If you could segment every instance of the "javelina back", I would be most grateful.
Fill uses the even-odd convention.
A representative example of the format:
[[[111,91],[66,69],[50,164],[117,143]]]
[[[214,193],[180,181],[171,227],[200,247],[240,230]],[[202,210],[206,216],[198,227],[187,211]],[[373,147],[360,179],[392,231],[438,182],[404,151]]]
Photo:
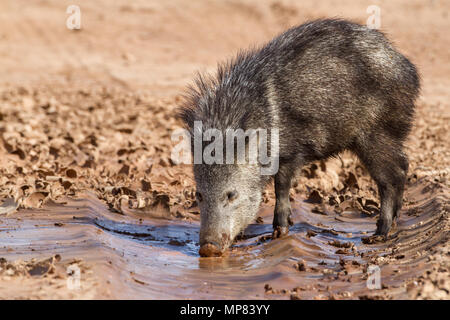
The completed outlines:
[[[279,169],[274,176],[276,200],[273,224],[275,238],[287,234],[291,219],[289,192],[295,172],[308,162],[327,158],[345,150],[351,150],[357,155],[377,183],[381,200],[381,210],[375,234],[386,235],[401,207],[408,160],[402,149],[413,119],[415,101],[419,93],[419,79],[415,66],[394,48],[381,32],[343,20],[317,20],[288,30],[261,48],[241,53],[230,62],[220,65],[216,77],[197,77],[196,86],[189,88],[186,104],[181,110],[181,117],[192,132],[195,121],[201,121],[203,130],[214,128],[226,134],[226,129],[279,128]],[[197,186],[197,196],[201,213],[200,256],[218,256],[229,247],[237,234],[256,218],[263,190],[271,177],[261,175],[257,165],[194,163],[194,173]]]

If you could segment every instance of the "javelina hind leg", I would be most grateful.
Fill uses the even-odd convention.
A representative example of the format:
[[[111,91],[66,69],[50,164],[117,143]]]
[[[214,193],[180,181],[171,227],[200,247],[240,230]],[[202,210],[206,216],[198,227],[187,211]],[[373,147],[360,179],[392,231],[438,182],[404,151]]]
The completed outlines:
[[[400,171],[401,173],[398,178],[399,178],[399,182],[396,186],[396,196],[394,208],[394,219],[397,220],[399,216],[400,211],[402,207],[403,201],[404,186],[405,186],[409,164],[407,157],[404,153],[398,150],[397,153],[398,159],[398,163],[400,167]]]
[[[376,182],[378,187],[381,205],[380,216],[377,222],[377,229],[375,234],[386,236],[392,227],[393,220],[397,217],[402,205],[404,185],[408,168],[408,160],[402,151],[402,145],[395,142],[390,138],[378,133],[371,136],[370,139],[365,139],[363,143],[358,144],[356,152],[357,154],[368,170],[371,176]]]
[[[291,217],[291,207],[290,202],[289,195],[291,184],[292,179],[294,175],[291,166],[285,165],[280,164],[279,172],[275,176],[275,187],[276,201],[274,213],[273,228],[274,229],[272,237],[275,239],[287,235],[289,231],[289,225],[293,224]]]

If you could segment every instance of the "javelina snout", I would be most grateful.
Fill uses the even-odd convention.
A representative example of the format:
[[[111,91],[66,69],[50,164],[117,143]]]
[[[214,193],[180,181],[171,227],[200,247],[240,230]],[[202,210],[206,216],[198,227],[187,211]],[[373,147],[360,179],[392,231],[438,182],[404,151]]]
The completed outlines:
[[[196,198],[201,212],[200,245],[200,255],[205,257],[216,256],[220,256],[231,244],[236,236],[250,223],[255,220],[257,215],[262,196],[261,181],[262,177],[258,174],[252,166],[222,165],[212,165],[200,164],[194,166],[194,174],[197,184]]]
[[[381,202],[380,215],[377,224],[376,234],[387,235],[402,206],[404,186],[409,162],[403,151],[403,145],[412,124],[416,100],[420,89],[419,77],[415,66],[405,57],[397,51],[381,32],[345,20],[327,19],[314,21],[290,29],[260,48],[241,53],[234,60],[219,66],[217,76],[197,77],[196,86],[190,89],[180,115],[193,137],[195,122],[202,122],[205,129],[213,128],[222,135],[229,129],[248,130],[262,128],[279,132],[279,147],[277,151],[279,170],[273,173],[276,200],[273,220],[274,238],[286,235],[292,222],[289,191],[296,172],[309,162],[326,159],[345,150],[351,151],[357,155],[377,184]],[[261,199],[261,193],[268,181],[260,173],[257,166],[212,164],[194,164],[195,181],[204,201],[199,201],[201,216],[201,255],[215,255],[227,248],[233,240],[256,216]],[[222,148],[191,148],[194,154],[217,152]],[[232,189],[239,193],[235,201],[228,202],[224,197]]]

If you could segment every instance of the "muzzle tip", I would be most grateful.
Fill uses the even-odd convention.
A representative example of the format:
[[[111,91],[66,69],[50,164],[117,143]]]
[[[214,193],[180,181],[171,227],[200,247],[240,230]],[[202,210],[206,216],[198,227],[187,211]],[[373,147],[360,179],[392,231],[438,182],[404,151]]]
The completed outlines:
[[[199,253],[201,257],[218,257],[222,256],[222,251],[215,245],[210,243],[206,243],[200,247]]]

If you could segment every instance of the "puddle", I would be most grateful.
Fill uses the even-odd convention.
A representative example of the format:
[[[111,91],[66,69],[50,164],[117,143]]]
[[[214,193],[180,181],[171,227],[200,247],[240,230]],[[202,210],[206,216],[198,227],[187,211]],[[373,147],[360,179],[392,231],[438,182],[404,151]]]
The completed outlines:
[[[345,298],[356,298],[375,293],[367,288],[367,268],[371,265],[380,267],[383,289],[377,292],[392,298],[407,298],[407,280],[424,273],[429,268],[426,258],[431,247],[444,240],[448,233],[439,231],[444,227],[442,205],[446,199],[442,194],[423,193],[424,187],[419,184],[407,190],[410,196],[414,194],[416,200],[414,206],[404,209],[396,229],[387,241],[373,244],[364,244],[362,239],[374,233],[376,218],[353,212],[316,214],[310,205],[298,200],[293,201],[294,224],[291,228],[289,236],[283,239],[271,240],[272,207],[263,207],[260,213],[261,223],[250,225],[241,240],[237,241],[224,258],[199,258],[198,253],[198,241],[199,223],[192,221],[155,219],[134,214],[124,215],[111,212],[97,199],[87,196],[82,199],[70,200],[64,205],[51,204],[40,210],[22,210],[11,216],[1,218],[0,239],[2,246],[0,255],[8,260],[25,260],[60,255],[63,263],[75,259],[82,261],[92,271],[85,276],[96,284],[89,289],[99,298],[132,298],[155,299],[175,298],[242,299],[289,298],[294,294],[304,299],[338,297]],[[409,213],[419,211],[420,215]]]

